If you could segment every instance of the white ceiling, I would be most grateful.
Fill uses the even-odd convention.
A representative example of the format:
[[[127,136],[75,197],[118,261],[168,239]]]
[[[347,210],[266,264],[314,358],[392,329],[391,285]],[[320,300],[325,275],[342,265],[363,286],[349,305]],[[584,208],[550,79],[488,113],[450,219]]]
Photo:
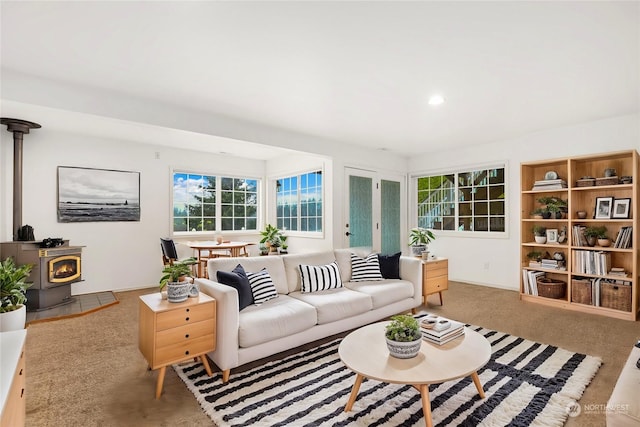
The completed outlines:
[[[229,117],[334,141],[388,150],[406,156],[508,139],[538,130],[640,112],[640,2],[362,2],[233,2],[163,1],[115,2],[1,1],[1,65],[4,70],[140,98],[160,104]],[[447,101],[437,109],[426,104],[430,94],[441,93]]]

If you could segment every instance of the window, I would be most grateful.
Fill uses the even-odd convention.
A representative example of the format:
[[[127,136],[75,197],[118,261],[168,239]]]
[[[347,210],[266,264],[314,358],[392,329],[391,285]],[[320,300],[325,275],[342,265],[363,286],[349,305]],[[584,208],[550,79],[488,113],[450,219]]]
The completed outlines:
[[[418,226],[438,230],[449,230],[483,232],[505,232],[505,192],[504,167],[497,167],[459,172],[449,174],[417,177],[417,192]]]
[[[322,211],[323,203],[322,196],[323,188],[322,171],[314,171],[304,174],[280,178],[276,180],[276,207],[277,227],[284,230],[308,232],[322,232]]]
[[[180,232],[227,231],[234,230],[257,230],[258,196],[258,186],[259,180],[250,178],[242,178],[220,177],[198,174],[175,172],[173,176],[173,232]]]

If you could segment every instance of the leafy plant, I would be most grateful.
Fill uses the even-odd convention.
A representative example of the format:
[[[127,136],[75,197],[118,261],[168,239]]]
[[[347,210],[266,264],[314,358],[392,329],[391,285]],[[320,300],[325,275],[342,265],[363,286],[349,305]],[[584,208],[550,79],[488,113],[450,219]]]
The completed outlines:
[[[539,260],[541,259],[543,255],[542,252],[536,251],[532,251],[527,254],[527,258],[528,258],[531,260]]]
[[[267,243],[271,246],[276,248],[282,246],[282,238],[284,237],[281,230],[276,227],[271,225],[272,224],[267,224],[264,230],[260,232],[262,236],[260,243]]]
[[[432,231],[428,229],[420,227],[410,229],[409,238],[409,246],[413,246],[426,244],[427,245],[436,238]]]
[[[595,226],[593,227],[587,227],[584,229],[584,233],[585,237],[595,237],[600,239],[604,239],[608,238],[607,233],[607,231],[606,227],[602,226]]]
[[[410,342],[421,338],[421,334],[418,322],[413,316],[404,314],[391,317],[391,322],[386,326],[385,337],[391,340],[402,342]]]
[[[534,216],[542,216],[544,212],[545,211],[541,208],[537,208],[531,212],[531,215]]]
[[[8,312],[19,309],[26,301],[26,290],[32,285],[24,281],[29,275],[33,267],[32,265],[28,264],[16,266],[12,258],[8,257],[4,261],[0,263],[0,313]]]
[[[536,236],[546,236],[546,227],[538,225],[534,225],[532,229],[533,234]]]
[[[179,261],[175,261],[173,264],[165,265],[162,271],[163,275],[159,281],[160,289],[161,290],[165,287],[167,283],[172,282],[179,282],[181,277],[191,277],[191,266],[198,262],[197,258],[192,257]]]
[[[563,200],[558,197],[553,196],[549,197],[542,197],[537,200],[540,204],[544,205],[545,207],[543,211],[545,210],[549,212],[554,213],[566,211],[567,201]]]

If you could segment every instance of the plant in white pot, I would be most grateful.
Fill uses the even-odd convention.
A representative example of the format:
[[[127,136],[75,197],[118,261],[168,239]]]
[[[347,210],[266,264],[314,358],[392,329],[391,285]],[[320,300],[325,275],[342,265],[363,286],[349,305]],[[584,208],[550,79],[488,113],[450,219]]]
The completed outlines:
[[[260,231],[261,237],[260,243],[264,244],[271,250],[269,251],[277,254],[279,248],[282,244],[282,231],[276,227],[271,225],[272,224],[267,224],[264,230]]]
[[[435,236],[432,231],[426,228],[417,227],[410,230],[409,237],[409,247],[411,245],[412,255],[419,257],[422,255],[422,252],[426,251],[430,242],[435,240]]]
[[[0,331],[3,332],[24,329],[26,321],[26,289],[32,285],[26,282],[33,266],[29,264],[18,266],[15,264],[13,259],[9,257],[0,263]]]
[[[534,225],[532,229],[536,243],[542,243],[542,244],[546,243],[547,238],[546,237],[546,227],[545,227],[538,225]]]
[[[390,323],[386,325],[385,334],[386,342],[391,356],[398,358],[411,358],[416,356],[420,349],[422,341],[422,336],[418,322],[413,316],[402,314],[393,316]]]
[[[191,257],[184,260],[174,262],[173,264],[165,265],[162,271],[163,275],[159,282],[161,292],[166,285],[167,291],[167,300],[170,302],[183,302],[188,298],[192,284],[188,278],[191,278],[191,266],[199,261],[195,257]]]

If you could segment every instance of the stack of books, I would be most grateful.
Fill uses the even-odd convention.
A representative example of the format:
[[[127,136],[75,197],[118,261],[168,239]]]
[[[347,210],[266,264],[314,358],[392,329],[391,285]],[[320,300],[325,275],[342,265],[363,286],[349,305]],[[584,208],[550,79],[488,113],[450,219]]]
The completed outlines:
[[[566,270],[565,264],[565,260],[546,259],[542,259],[540,263],[540,267],[545,269]]]
[[[609,270],[609,275],[611,276],[628,277],[628,273],[626,272],[624,268],[620,267],[612,267],[610,271]]]
[[[543,180],[535,181],[534,185],[532,190],[549,190],[562,189],[567,188],[567,183],[565,180],[557,178],[559,179]]]
[[[424,318],[420,323],[422,335],[425,341],[439,345],[442,345],[454,339],[464,335],[464,324],[456,321],[431,315]]]

